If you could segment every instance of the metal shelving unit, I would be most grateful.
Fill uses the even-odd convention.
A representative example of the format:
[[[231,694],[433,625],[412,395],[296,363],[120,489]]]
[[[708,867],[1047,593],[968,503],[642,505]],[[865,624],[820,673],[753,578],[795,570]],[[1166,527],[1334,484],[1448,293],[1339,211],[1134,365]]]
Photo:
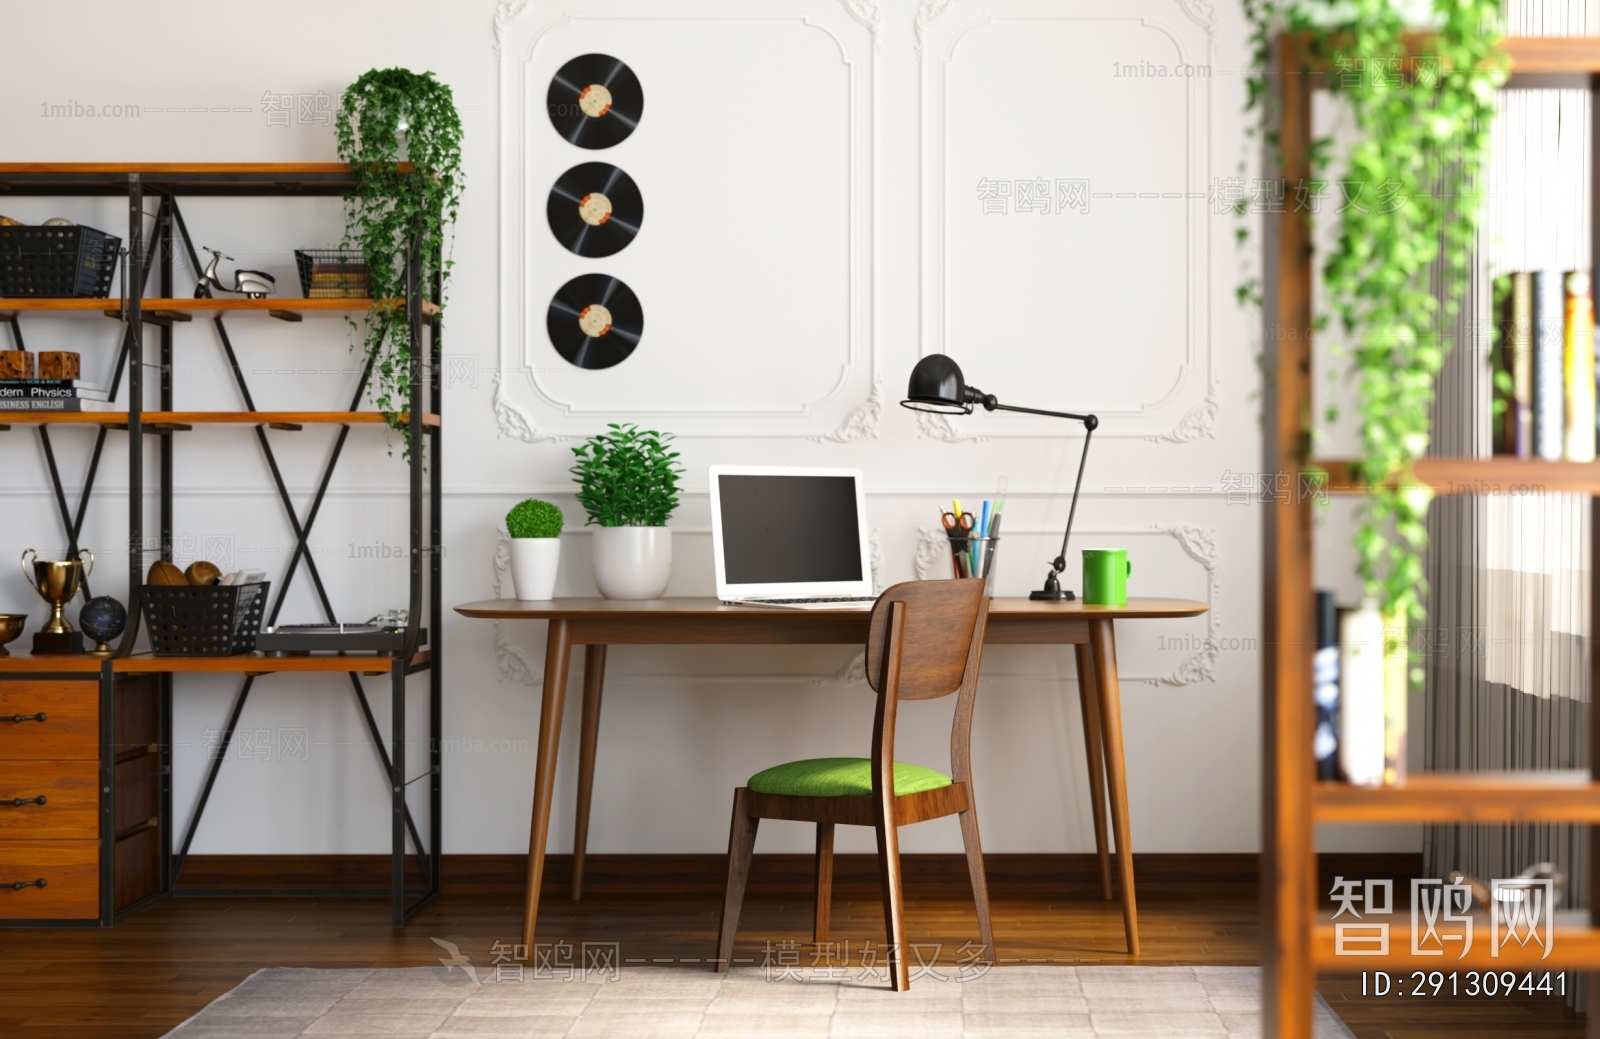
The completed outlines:
[[[406,255],[407,295],[400,301],[173,298],[173,258],[181,247],[195,271],[201,266],[183,220],[180,197],[338,197],[355,186],[345,164],[0,164],[0,196],[126,196],[129,209],[123,300],[0,298],[0,317],[22,350],[24,315],[37,312],[112,317],[120,323],[119,351],[110,395],[115,401],[126,376],[126,412],[48,413],[8,412],[0,417],[0,429],[32,425],[45,453],[69,556],[75,553],[107,436],[115,429],[128,432],[128,520],[129,568],[129,625],[112,659],[0,657],[0,681],[99,681],[102,786],[99,924],[106,926],[172,892],[255,679],[276,673],[345,672],[379,754],[392,805],[391,883],[387,890],[396,927],[439,894],[442,833],[441,676],[438,640],[441,633],[441,323],[423,312],[423,297],[440,304],[442,284],[420,285],[417,244]],[[293,323],[305,312],[361,312],[377,306],[405,306],[409,318],[412,356],[407,410],[397,418],[408,433],[409,610],[403,648],[392,657],[154,657],[134,654],[146,564],[144,509],[148,493],[159,498],[159,558],[171,561],[173,536],[172,473],[176,435],[201,424],[252,424],[294,536],[294,549],[283,575],[276,575],[267,624],[275,623],[288,589],[303,565],[328,622],[338,620],[307,542],[352,427],[386,422],[381,413],[358,410],[374,364],[369,357],[346,411],[270,412],[257,410],[228,333],[226,317],[260,312]],[[157,892],[119,910],[115,905],[117,768],[115,687],[120,677],[154,673],[160,680],[160,808],[160,878]],[[172,693],[175,674],[240,673],[241,682],[186,833],[175,853],[172,826]],[[175,411],[173,405],[173,342],[175,327],[198,315],[210,316],[245,409],[225,412]],[[309,423],[339,426],[332,452],[303,517],[293,504],[266,430],[298,430]],[[98,426],[81,497],[74,507],[67,499],[49,430],[64,423]],[[406,776],[406,677],[424,670],[428,675],[430,735],[426,772]],[[392,713],[387,751],[361,681],[362,674],[389,675]],[[426,776],[429,783],[429,838],[425,843],[405,803],[408,786]],[[418,857],[425,887],[409,892],[404,884],[408,837]],[[146,435],[158,438],[159,461],[152,488],[138,446]],[[146,367],[158,369],[160,407],[144,410]],[[159,330],[157,364],[146,364],[146,326]],[[146,236],[146,196],[157,197],[153,234]],[[304,895],[312,892],[270,889],[259,894]],[[424,623],[436,644],[421,648]],[[146,297],[152,273],[159,279],[156,295]]]

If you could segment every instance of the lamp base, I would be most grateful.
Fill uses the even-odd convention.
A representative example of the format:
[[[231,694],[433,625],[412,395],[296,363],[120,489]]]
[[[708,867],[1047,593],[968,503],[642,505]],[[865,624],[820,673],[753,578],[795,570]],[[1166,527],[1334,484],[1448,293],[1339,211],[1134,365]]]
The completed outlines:
[[[1030,600],[1037,601],[1072,601],[1076,599],[1075,592],[1058,588],[1054,590],[1046,589],[1036,590],[1030,593]]]

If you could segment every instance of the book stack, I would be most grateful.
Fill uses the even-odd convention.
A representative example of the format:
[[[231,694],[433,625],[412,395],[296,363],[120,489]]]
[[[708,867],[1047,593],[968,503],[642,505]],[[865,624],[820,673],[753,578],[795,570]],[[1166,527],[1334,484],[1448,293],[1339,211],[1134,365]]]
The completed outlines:
[[[22,379],[18,380],[0,380],[0,411],[60,411],[69,412],[114,410],[108,402],[109,394],[104,388],[91,386],[78,379]]]
[[[1591,278],[1587,271],[1544,271],[1512,273],[1495,280],[1496,325],[1492,361],[1494,372],[1494,453],[1525,458],[1594,462],[1597,443],[1595,325]]]

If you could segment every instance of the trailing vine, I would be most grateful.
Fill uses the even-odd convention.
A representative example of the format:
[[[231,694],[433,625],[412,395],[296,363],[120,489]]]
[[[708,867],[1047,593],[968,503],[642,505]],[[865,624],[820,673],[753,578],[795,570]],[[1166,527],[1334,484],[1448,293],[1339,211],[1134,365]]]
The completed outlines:
[[[1502,0],[1433,0],[1431,22],[1415,36],[1391,0],[1241,0],[1252,29],[1253,65],[1248,81],[1247,109],[1261,113],[1259,130],[1276,153],[1268,75],[1274,38],[1282,31],[1301,35],[1310,59],[1328,70],[1326,81],[1353,123],[1357,138],[1339,155],[1330,136],[1314,138],[1309,155],[1315,180],[1303,190],[1337,208],[1334,247],[1320,259],[1328,311],[1315,315],[1314,330],[1323,332],[1335,318],[1354,345],[1351,358],[1363,452],[1358,475],[1370,489],[1353,545],[1366,594],[1379,600],[1386,616],[1418,623],[1425,619],[1426,582],[1423,562],[1430,489],[1407,478],[1412,464],[1427,451],[1435,380],[1453,343],[1441,330],[1457,313],[1473,259],[1481,204],[1481,181],[1496,90],[1507,78],[1506,62],[1497,50]],[[1259,300],[1258,285],[1246,281],[1239,289],[1241,301]],[[1442,301],[1431,288],[1435,269],[1446,287]],[[1344,179],[1327,179],[1337,169]]]
[[[452,264],[445,254],[445,225],[455,223],[464,180],[461,168],[461,124],[450,87],[438,81],[430,71],[419,74],[400,68],[369,70],[344,93],[335,121],[339,157],[351,166],[357,183],[346,199],[345,248],[360,248],[366,260],[369,294],[375,302],[366,329],[365,350],[374,361],[369,396],[391,426],[409,435],[399,418],[407,403],[413,363],[406,297],[406,254],[414,239],[419,247],[419,285],[424,293],[436,274],[446,281]],[[435,320],[439,312],[430,303],[423,308]]]

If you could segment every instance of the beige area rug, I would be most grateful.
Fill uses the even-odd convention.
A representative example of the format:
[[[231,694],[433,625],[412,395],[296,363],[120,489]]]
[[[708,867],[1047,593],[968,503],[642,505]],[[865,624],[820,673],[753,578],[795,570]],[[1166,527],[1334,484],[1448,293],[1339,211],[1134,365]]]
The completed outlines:
[[[917,979],[908,993],[894,993],[873,982],[803,970],[781,980],[761,968],[739,968],[722,977],[701,969],[650,967],[535,977],[530,968],[519,981],[491,968],[429,968],[346,970],[279,968],[260,970],[168,1034],[172,1039],[289,1039],[302,1036],[365,1036],[404,1039],[603,1037],[621,1039],[681,1037],[870,1037],[874,1039],[1090,1039],[1139,1036],[1181,1039],[1259,1037],[1259,971],[1248,967],[1039,967],[997,967],[960,981],[954,967]],[[1353,1039],[1353,1035],[1319,998],[1316,1013],[1317,1039]]]

